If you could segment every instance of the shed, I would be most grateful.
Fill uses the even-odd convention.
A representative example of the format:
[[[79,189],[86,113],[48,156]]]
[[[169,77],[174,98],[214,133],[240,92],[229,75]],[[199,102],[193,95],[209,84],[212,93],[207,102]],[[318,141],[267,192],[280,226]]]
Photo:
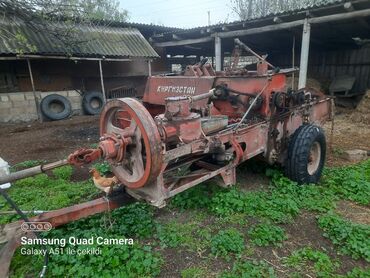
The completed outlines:
[[[176,59],[179,64],[179,57],[210,57],[216,69],[221,70],[232,52],[234,45],[234,39],[238,38],[261,54],[268,54],[268,60],[276,66],[285,67],[300,67],[299,87],[305,87],[307,76],[320,80],[327,91],[332,80],[341,76],[350,76],[356,78],[352,89],[353,93],[364,93],[370,86],[370,0],[322,0],[298,10],[291,10],[243,21],[238,21],[188,29],[166,32],[152,36],[153,45],[157,47],[163,47],[169,59]]]

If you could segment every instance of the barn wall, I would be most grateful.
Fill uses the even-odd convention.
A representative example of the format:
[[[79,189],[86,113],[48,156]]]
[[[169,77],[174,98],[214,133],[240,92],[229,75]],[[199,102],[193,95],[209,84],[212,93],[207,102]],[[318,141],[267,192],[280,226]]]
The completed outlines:
[[[39,60],[31,60],[35,89],[44,92],[53,91],[76,90],[101,91],[101,83],[98,61],[78,61],[41,59]],[[105,88],[106,91],[123,85],[137,88],[139,94],[142,94],[148,74],[148,64],[146,60],[137,60],[135,61],[119,62],[103,61],[102,64]],[[17,92],[28,92],[32,90],[27,64],[25,60],[16,60],[12,61],[0,61],[0,72],[5,80],[2,83],[11,83],[11,85],[0,84],[0,93]],[[167,70],[163,61],[156,62],[154,62],[153,74]]]
[[[309,61],[308,77],[314,78],[321,82],[324,88],[327,89],[334,77],[346,75],[357,77],[354,85],[353,92],[364,93],[370,86],[370,45],[359,48],[351,49],[327,50],[316,48],[310,48]],[[282,68],[287,67],[291,67],[292,63],[292,56],[291,52],[280,52],[269,56],[269,60],[275,65],[279,66]],[[300,49],[297,49],[295,58],[296,66],[299,66],[300,53]]]

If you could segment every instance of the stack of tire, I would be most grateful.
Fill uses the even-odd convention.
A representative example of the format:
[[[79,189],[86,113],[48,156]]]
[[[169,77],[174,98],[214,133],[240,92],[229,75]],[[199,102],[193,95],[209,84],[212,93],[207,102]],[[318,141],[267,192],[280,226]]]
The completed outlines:
[[[72,112],[72,108],[71,103],[69,99],[61,95],[56,94],[52,94],[43,98],[41,102],[40,107],[41,111],[45,117],[51,120],[61,120],[69,117]],[[100,114],[104,104],[104,100],[103,96],[100,92],[96,91],[92,91],[83,94],[82,105],[85,114],[92,115],[96,115]]]

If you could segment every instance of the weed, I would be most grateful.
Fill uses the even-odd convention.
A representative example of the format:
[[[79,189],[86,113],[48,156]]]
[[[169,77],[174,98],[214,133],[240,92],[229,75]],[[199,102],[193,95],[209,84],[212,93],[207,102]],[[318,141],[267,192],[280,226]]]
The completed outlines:
[[[337,195],[343,198],[351,200],[359,203],[365,205],[369,204],[370,200],[370,159],[359,164],[350,166],[327,169],[324,170],[323,185],[329,188],[333,192]]]
[[[73,172],[73,168],[71,166],[67,165],[66,166],[60,167],[52,170],[53,175],[57,178],[60,179],[67,181],[69,181],[71,177]]]
[[[109,163],[105,161],[104,161],[100,163],[96,163],[92,165],[92,168],[95,168],[101,175],[105,175],[111,173],[112,171]]]
[[[320,216],[318,220],[319,226],[325,231],[324,236],[329,238],[335,245],[337,245],[342,253],[352,256],[354,259],[363,258],[370,263],[370,226],[366,225],[356,224],[349,221],[345,220],[339,216],[331,213]]]
[[[209,207],[208,206],[210,202],[211,188],[210,190],[211,185],[207,183],[203,184],[200,184],[185,191],[175,196],[171,199],[171,205],[177,208],[179,208],[183,210],[188,209],[197,209]]]
[[[71,182],[59,179],[54,179],[49,177],[45,174],[41,174],[36,176],[16,181],[8,191],[9,196],[19,205],[22,210],[52,210],[57,209],[81,202],[85,201],[94,197],[100,192],[90,182]],[[12,215],[8,216],[4,216],[0,218],[0,223],[6,223],[14,220],[19,219],[18,215]],[[0,210],[10,210],[9,205],[0,197]]]
[[[370,277],[370,268],[365,269],[361,269],[357,267],[356,267],[353,269],[344,276],[342,277],[345,278],[366,278]],[[338,276],[341,277],[343,276]]]
[[[231,213],[231,214],[224,216],[218,217],[216,220],[216,224],[221,225],[246,225],[248,222],[246,218],[246,214],[244,213]]]
[[[306,247],[295,251],[288,257],[285,260],[286,265],[294,268],[300,272],[309,270],[314,272],[317,277],[328,277],[332,274],[335,269],[339,267],[339,264],[336,262],[332,262],[329,256],[321,251],[315,250],[309,247]],[[307,262],[309,261],[313,263],[313,269],[309,269]]]
[[[219,231],[217,235],[214,236],[211,240],[211,252],[216,256],[220,255],[228,260],[230,259],[229,254],[239,255],[243,251],[245,247],[244,243],[244,239],[241,233],[237,230],[233,228],[228,229]]]
[[[192,224],[181,224],[174,221],[169,222],[164,225],[158,225],[157,230],[158,237],[160,241],[161,247],[164,248],[168,247],[173,248],[181,246],[190,246],[194,241],[193,236],[192,238],[192,233],[196,226]]]
[[[181,271],[181,277],[184,278],[201,278],[206,277],[207,272],[206,271],[205,269],[198,267],[191,267],[186,269],[185,269]]]
[[[221,274],[220,278],[238,278],[242,277],[249,278],[273,278],[277,277],[272,267],[268,266],[265,262],[247,261],[237,261],[239,262],[235,262],[231,271],[226,271]]]
[[[248,231],[248,235],[250,236],[253,243],[259,246],[267,246],[271,244],[275,246],[281,246],[281,242],[286,239],[287,239],[284,229],[278,226],[267,223],[262,223],[253,227]]]
[[[17,171],[23,169],[29,168],[42,164],[46,162],[45,160],[28,160],[19,163],[12,166],[11,167],[10,169],[12,172]]]

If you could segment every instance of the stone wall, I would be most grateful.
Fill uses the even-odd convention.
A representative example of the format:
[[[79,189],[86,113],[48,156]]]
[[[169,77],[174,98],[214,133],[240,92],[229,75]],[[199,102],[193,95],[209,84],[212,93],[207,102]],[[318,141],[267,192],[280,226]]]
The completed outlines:
[[[26,122],[33,121],[38,119],[38,117],[35,100],[33,92],[16,92],[12,93],[0,93],[0,123],[22,122]],[[63,96],[69,99],[71,103],[72,109],[72,114],[75,115],[82,114],[82,99],[81,95],[77,92],[73,90],[67,91],[45,92],[35,92],[39,104],[41,101],[41,99],[51,94],[58,94]]]

